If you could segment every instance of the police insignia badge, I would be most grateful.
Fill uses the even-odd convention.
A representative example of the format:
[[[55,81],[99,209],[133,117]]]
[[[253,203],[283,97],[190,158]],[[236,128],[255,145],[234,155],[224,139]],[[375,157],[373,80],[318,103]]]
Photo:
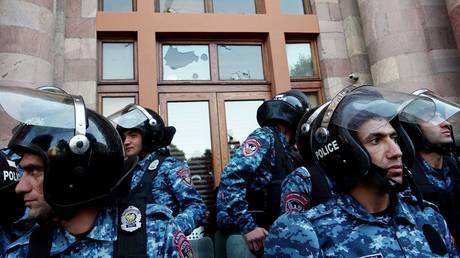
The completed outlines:
[[[131,206],[130,206],[124,210],[121,216],[121,229],[128,232],[132,232],[140,228],[141,226],[141,220],[142,216],[140,211],[137,207]]]
[[[174,242],[179,252],[181,258],[193,258],[194,256],[191,244],[184,234],[180,231],[178,229],[174,235]]]
[[[259,149],[261,145],[259,141],[255,139],[247,139],[243,144],[242,152],[245,157],[246,155],[246,157],[254,155]]]
[[[309,199],[302,195],[301,193],[294,192],[286,195],[285,194],[284,201],[284,207],[286,212],[301,212],[306,210],[309,206]]]
[[[192,185],[192,183],[191,174],[188,168],[183,168],[175,174],[180,177],[181,177],[182,181],[188,185]]]
[[[159,163],[159,159],[158,161],[157,159],[153,161],[149,164],[148,169],[148,170],[152,171],[156,169]]]

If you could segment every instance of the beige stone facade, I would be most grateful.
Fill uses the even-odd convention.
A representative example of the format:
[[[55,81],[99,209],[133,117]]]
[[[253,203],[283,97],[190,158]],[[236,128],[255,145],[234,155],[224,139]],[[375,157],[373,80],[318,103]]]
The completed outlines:
[[[460,35],[460,0],[386,0],[310,0],[314,19],[318,20],[319,34],[315,35],[317,41],[322,85],[326,100],[348,84],[373,84],[377,86],[392,88],[408,92],[421,87],[433,89],[447,97],[460,97],[460,61],[459,57]],[[69,92],[83,95],[88,106],[97,109],[97,80],[98,76],[97,35],[96,23],[98,15],[98,0],[1,0],[0,8],[0,84],[33,87],[52,84],[60,86]],[[266,4],[268,13],[277,5]],[[348,78],[351,73],[358,77],[357,82]],[[274,69],[273,74],[285,72]],[[139,100],[148,99],[141,94]],[[139,8],[146,5],[138,3]],[[278,0],[264,0],[277,2]],[[285,58],[284,52],[281,57]]]

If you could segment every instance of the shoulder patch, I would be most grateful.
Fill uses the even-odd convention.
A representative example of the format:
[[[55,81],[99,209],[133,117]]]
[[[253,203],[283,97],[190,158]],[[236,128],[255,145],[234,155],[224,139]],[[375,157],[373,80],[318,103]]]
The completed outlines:
[[[293,193],[289,193],[284,196],[284,208],[286,212],[300,212],[305,211],[309,208],[310,200],[304,195],[298,192],[291,192]]]
[[[243,143],[242,154],[247,157],[252,156],[257,153],[261,146],[261,142],[254,138],[249,138],[251,139],[248,139]]]
[[[184,183],[190,186],[192,185],[192,182],[190,170],[187,168],[182,168],[181,170],[176,173],[176,175],[180,177]]]
[[[177,230],[174,235],[174,243],[177,248],[178,251],[181,258],[193,258],[194,256],[191,244],[182,231],[178,230]]]

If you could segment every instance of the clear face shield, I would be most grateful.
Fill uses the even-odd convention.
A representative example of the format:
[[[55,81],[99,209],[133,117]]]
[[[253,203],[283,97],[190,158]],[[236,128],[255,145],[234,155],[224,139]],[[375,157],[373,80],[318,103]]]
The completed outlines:
[[[0,147],[5,148],[18,126],[25,125],[30,125],[57,128],[70,129],[75,129],[75,135],[70,141],[69,146],[74,153],[81,154],[85,152],[89,147],[89,142],[85,135],[86,133],[86,111],[83,99],[79,96],[72,96],[68,94],[17,87],[0,86],[0,117],[2,124],[0,131]]]
[[[147,121],[153,126],[157,124],[157,122],[150,114],[147,110],[140,106],[135,104],[131,104],[116,112],[108,117],[108,118],[115,126],[119,126],[126,129],[134,128],[142,124]]]
[[[322,120],[321,127],[326,129],[329,123],[346,129],[350,131],[371,133],[376,131],[380,128],[387,125],[390,121],[403,112],[405,112],[415,118],[422,116],[422,115],[432,117],[434,113],[435,103],[428,98],[424,98],[409,94],[390,90],[383,88],[371,86],[363,86],[356,88],[354,87],[345,89],[334,98],[325,113]],[[418,112],[419,110],[410,108],[415,102],[422,104],[426,107],[424,114]],[[367,120],[372,120],[372,123],[367,123],[365,127],[363,125]],[[317,135],[321,138],[321,132]]]

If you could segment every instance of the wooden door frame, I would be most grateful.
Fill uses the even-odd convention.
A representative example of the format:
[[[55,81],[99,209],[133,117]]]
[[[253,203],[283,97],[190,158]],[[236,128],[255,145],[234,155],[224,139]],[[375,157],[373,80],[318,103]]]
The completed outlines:
[[[222,115],[218,116],[219,121],[219,125],[220,131],[227,130],[226,118],[225,105],[225,101],[232,100],[238,101],[251,100],[266,100],[271,98],[271,93],[267,92],[230,92],[226,93],[217,93],[217,102],[218,114]],[[221,133],[220,136],[221,158],[222,170],[228,162],[229,158],[227,138],[227,133]]]
[[[170,102],[189,102],[204,101],[208,101],[209,114],[210,124],[211,142],[212,156],[212,162],[214,183],[214,187],[216,187],[220,181],[220,174],[222,170],[221,157],[221,151],[220,144],[218,118],[217,108],[216,93],[160,93],[159,96],[159,105],[160,103],[159,111],[160,115],[164,120],[165,124],[168,124],[167,103]],[[217,174],[213,172],[218,171]]]

